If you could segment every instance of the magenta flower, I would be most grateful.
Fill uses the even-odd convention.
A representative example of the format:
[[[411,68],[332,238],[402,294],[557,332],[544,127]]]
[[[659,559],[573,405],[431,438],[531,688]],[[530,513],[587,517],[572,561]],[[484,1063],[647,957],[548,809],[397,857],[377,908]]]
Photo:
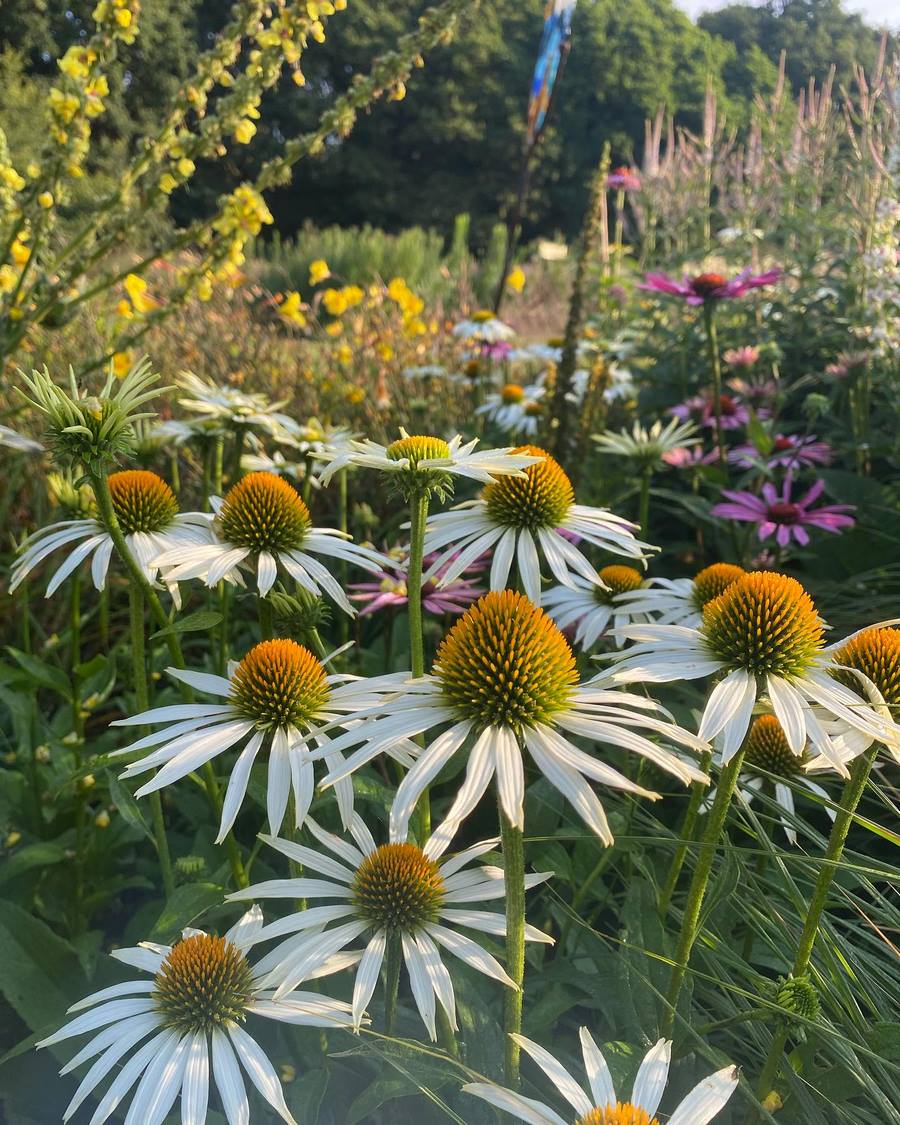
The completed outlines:
[[[758,347],[748,345],[737,348],[726,350],[723,355],[723,359],[726,364],[733,369],[742,368],[749,368],[755,365],[759,358],[760,353]]]
[[[758,404],[772,401],[777,395],[779,390],[777,382],[771,378],[756,380],[748,380],[735,376],[726,381],[729,388],[735,392],[738,397],[752,404]]]
[[[771,468],[795,469],[812,466],[817,464],[826,465],[832,461],[832,449],[826,442],[819,441],[815,435],[802,436],[777,434],[774,439],[772,451],[765,457],[751,444],[736,447],[729,453],[728,460],[743,468],[757,467],[762,463]]]
[[[780,269],[774,269],[759,275],[753,275],[751,269],[747,268],[730,280],[718,273],[706,273],[691,277],[686,276],[683,282],[678,282],[661,273],[649,273],[645,275],[645,280],[638,288],[685,298],[690,305],[701,305],[707,302],[740,297],[750,290],[775,283],[781,275]]]
[[[671,467],[678,469],[714,464],[719,460],[718,448],[705,453],[701,445],[692,447],[680,447],[661,454],[662,461]]]
[[[476,586],[470,578],[460,577],[442,588],[437,585],[453,560],[449,559],[447,564],[430,579],[423,583],[422,603],[425,610],[436,615],[451,614],[461,614],[485,592],[483,588]],[[405,606],[408,602],[408,596],[405,571],[399,571],[392,574],[381,570],[374,581],[350,584],[350,600],[364,604],[359,616],[371,615],[383,609]],[[479,559],[466,570],[470,572],[483,570],[485,564]],[[423,559],[423,568],[427,570],[434,555]]]
[[[641,186],[641,181],[640,176],[637,170],[626,166],[622,166],[613,170],[607,177],[607,187],[612,190],[635,191],[639,190]]]
[[[854,509],[854,505],[840,504],[823,505],[812,511],[811,506],[824,491],[824,481],[820,479],[797,501],[791,500],[792,480],[788,472],[780,495],[772,483],[763,484],[761,497],[746,491],[722,490],[728,502],[716,504],[711,514],[738,521],[758,524],[758,538],[763,541],[774,533],[779,546],[787,547],[793,539],[803,547],[809,543],[808,527],[815,527],[838,535],[842,529],[854,526],[855,519],[846,513]]]
[[[714,401],[710,396],[697,395],[669,409],[669,413],[684,421],[692,421],[703,426],[713,428],[716,424]],[[748,407],[734,397],[724,394],[720,398],[721,421],[723,430],[739,429],[749,423],[750,413]],[[762,408],[756,413],[759,418],[768,418],[768,412]]]

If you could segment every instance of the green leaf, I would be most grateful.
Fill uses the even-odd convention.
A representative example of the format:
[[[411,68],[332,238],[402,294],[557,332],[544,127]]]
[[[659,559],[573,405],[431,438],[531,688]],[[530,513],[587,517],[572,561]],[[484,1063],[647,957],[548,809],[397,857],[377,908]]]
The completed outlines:
[[[32,1031],[38,1031],[59,1020],[76,992],[82,989],[84,979],[75,952],[67,942],[55,934],[42,922],[11,902],[0,900],[0,991],[10,1005]]]
[[[204,631],[209,631],[218,625],[222,619],[222,614],[213,611],[201,610],[176,619],[166,628],[159,630],[151,635],[151,639],[159,639],[170,635]]]
[[[5,883],[33,869],[54,865],[66,859],[65,849],[58,844],[51,841],[40,841],[23,847],[14,853],[0,868],[0,885]]]
[[[222,903],[224,890],[220,885],[209,883],[193,883],[177,887],[168,900],[157,920],[150,935],[150,941],[167,942],[179,936],[181,931],[208,909]]]
[[[287,1098],[290,1108],[297,1119],[305,1125],[317,1125],[323,1100],[327,1091],[329,1080],[329,1070],[317,1067],[308,1071],[286,1088]]]
[[[146,838],[155,843],[153,834],[143,814],[137,801],[130,790],[112,773],[108,772],[106,776],[110,797],[119,813],[127,824],[142,833]]]
[[[72,686],[69,679],[61,670],[11,646],[7,646],[7,651],[21,668],[38,685],[52,690],[67,700],[71,699],[72,691]]]

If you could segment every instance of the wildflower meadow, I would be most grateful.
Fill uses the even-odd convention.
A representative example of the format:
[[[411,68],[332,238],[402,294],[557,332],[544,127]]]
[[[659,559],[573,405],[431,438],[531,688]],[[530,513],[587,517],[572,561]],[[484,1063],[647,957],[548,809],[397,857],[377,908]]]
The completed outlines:
[[[668,1],[619,14],[650,37],[644,72],[669,43],[683,80],[652,105],[625,84],[599,132],[565,97],[614,81],[605,67],[585,74],[598,19],[623,56],[636,49],[603,0],[384,6],[346,0],[237,0],[232,6],[97,0],[0,17],[0,73],[15,109],[0,124],[0,1123],[411,1125],[881,1125],[900,1121],[900,64],[896,41],[826,0],[730,8],[694,23]],[[514,157],[490,160],[478,134],[490,121],[460,107],[484,88],[514,124]],[[797,79],[785,31],[801,6],[836,64]],[[451,138],[450,114],[466,118],[453,169],[428,143]],[[292,183],[331,185],[300,215]],[[388,154],[397,152],[398,201],[388,206]],[[510,79],[521,52],[532,88]],[[723,17],[745,11],[741,34]]]

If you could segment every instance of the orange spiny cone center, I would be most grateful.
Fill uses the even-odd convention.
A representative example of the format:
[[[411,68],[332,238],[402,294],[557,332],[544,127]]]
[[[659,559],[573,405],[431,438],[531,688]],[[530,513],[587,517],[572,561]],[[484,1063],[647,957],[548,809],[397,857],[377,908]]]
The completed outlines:
[[[127,470],[111,474],[108,479],[114,513],[124,534],[132,534],[136,532],[158,532],[169,526],[178,512],[178,503],[169,485],[155,473],[142,470]]]
[[[228,1024],[243,1020],[252,989],[252,972],[243,952],[224,938],[200,934],[189,937],[174,946],[155,977],[152,997],[165,1025],[183,1034],[214,1031]]]
[[[327,703],[330,693],[324,666],[308,649],[287,638],[260,642],[244,656],[232,675],[231,700],[237,711],[262,729],[296,726],[309,722]]]
[[[308,508],[293,487],[279,476],[266,472],[254,472],[245,476],[228,491],[219,515],[222,537],[228,543],[249,548],[256,553],[295,549],[301,546],[311,526],[311,520]]]
[[[565,518],[574,502],[574,493],[570,480],[557,461],[538,446],[525,445],[514,449],[514,453],[544,458],[522,470],[524,475],[503,477],[486,486],[483,493],[489,516],[498,524],[515,528],[534,530],[559,526]]]

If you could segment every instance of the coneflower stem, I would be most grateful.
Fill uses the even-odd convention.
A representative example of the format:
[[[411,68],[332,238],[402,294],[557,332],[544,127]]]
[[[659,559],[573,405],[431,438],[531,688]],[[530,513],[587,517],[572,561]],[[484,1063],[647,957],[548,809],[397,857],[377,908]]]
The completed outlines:
[[[716,794],[700,844],[699,854],[689,888],[666,999],[667,1008],[663,1015],[661,1033],[664,1038],[670,1038],[674,1025],[678,1002],[693,947],[700,929],[700,915],[715,856],[744,758],[744,750],[740,749],[721,770]]]
[[[507,988],[505,994],[505,1051],[504,1078],[507,1086],[514,1090],[519,1086],[520,1048],[510,1036],[521,1033],[525,955],[525,879],[523,831],[511,824],[502,808],[498,804],[504,870],[506,921],[506,972],[515,984],[516,988]]]
[[[703,800],[708,788],[707,784],[697,781],[692,784],[691,794],[680,833],[680,842],[674,856],[665,882],[659,896],[658,905],[660,916],[665,916],[685,861],[690,844],[692,843]],[[704,772],[708,771],[712,755],[708,751],[703,754],[698,767]]]
[[[807,974],[820,925],[827,903],[828,895],[836,874],[856,812],[866,787],[880,746],[876,743],[867,752],[856,759],[844,788],[826,849],[812,895],[799,941],[791,976],[796,978]],[[785,1027],[775,1035],[760,1076],[757,1092],[760,1099],[766,1098],[779,1071],[789,1030]],[[753,1110],[749,1119],[754,1121],[756,1114]]]
[[[72,713],[72,729],[76,739],[72,749],[76,770],[80,773],[83,763],[84,725],[81,703],[81,685],[79,671],[81,660],[81,577],[77,569],[70,581],[70,649],[69,653],[72,693],[71,701]],[[84,924],[82,907],[84,894],[84,834],[87,799],[83,788],[79,783],[76,787],[75,895],[76,905],[76,928],[80,933]]]
[[[345,535],[348,531],[348,471],[345,467],[337,473],[338,483],[338,529]],[[349,619],[347,615],[342,613],[340,617],[339,630],[339,639],[341,646],[347,642],[349,635]],[[346,591],[348,582],[348,568],[346,560],[340,560],[338,566],[340,586]]]
[[[713,400],[716,440],[720,461],[724,467],[726,460],[726,454],[722,423],[722,378],[715,320],[715,308],[712,300],[705,300],[703,304],[703,314],[705,331],[710,367],[713,380]]]
[[[258,617],[260,637],[261,641],[272,639],[274,635],[274,618],[272,606],[268,599],[258,595],[257,602]]]
[[[426,489],[413,494],[410,498],[410,547],[407,580],[408,616],[410,640],[410,665],[413,677],[418,678],[424,676],[424,640],[422,606],[422,585],[425,531],[429,505],[429,495]],[[418,829],[420,842],[424,843],[431,831],[430,799],[426,789],[418,801]]]
[[[638,521],[643,539],[648,539],[649,533],[648,528],[649,518],[650,489],[652,474],[652,466],[647,464],[642,467],[639,506]]]
[[[400,931],[390,929],[387,934],[385,968],[385,1031],[387,1035],[393,1035],[396,1016],[402,958],[402,948]]]
[[[144,601],[141,589],[133,583],[129,583],[130,634],[133,684],[137,711],[141,714],[149,709],[149,697],[146,664],[145,639]],[[167,838],[160,791],[156,790],[149,795],[149,799],[154,836],[159,859],[165,896],[169,898],[174,890],[174,876]]]

